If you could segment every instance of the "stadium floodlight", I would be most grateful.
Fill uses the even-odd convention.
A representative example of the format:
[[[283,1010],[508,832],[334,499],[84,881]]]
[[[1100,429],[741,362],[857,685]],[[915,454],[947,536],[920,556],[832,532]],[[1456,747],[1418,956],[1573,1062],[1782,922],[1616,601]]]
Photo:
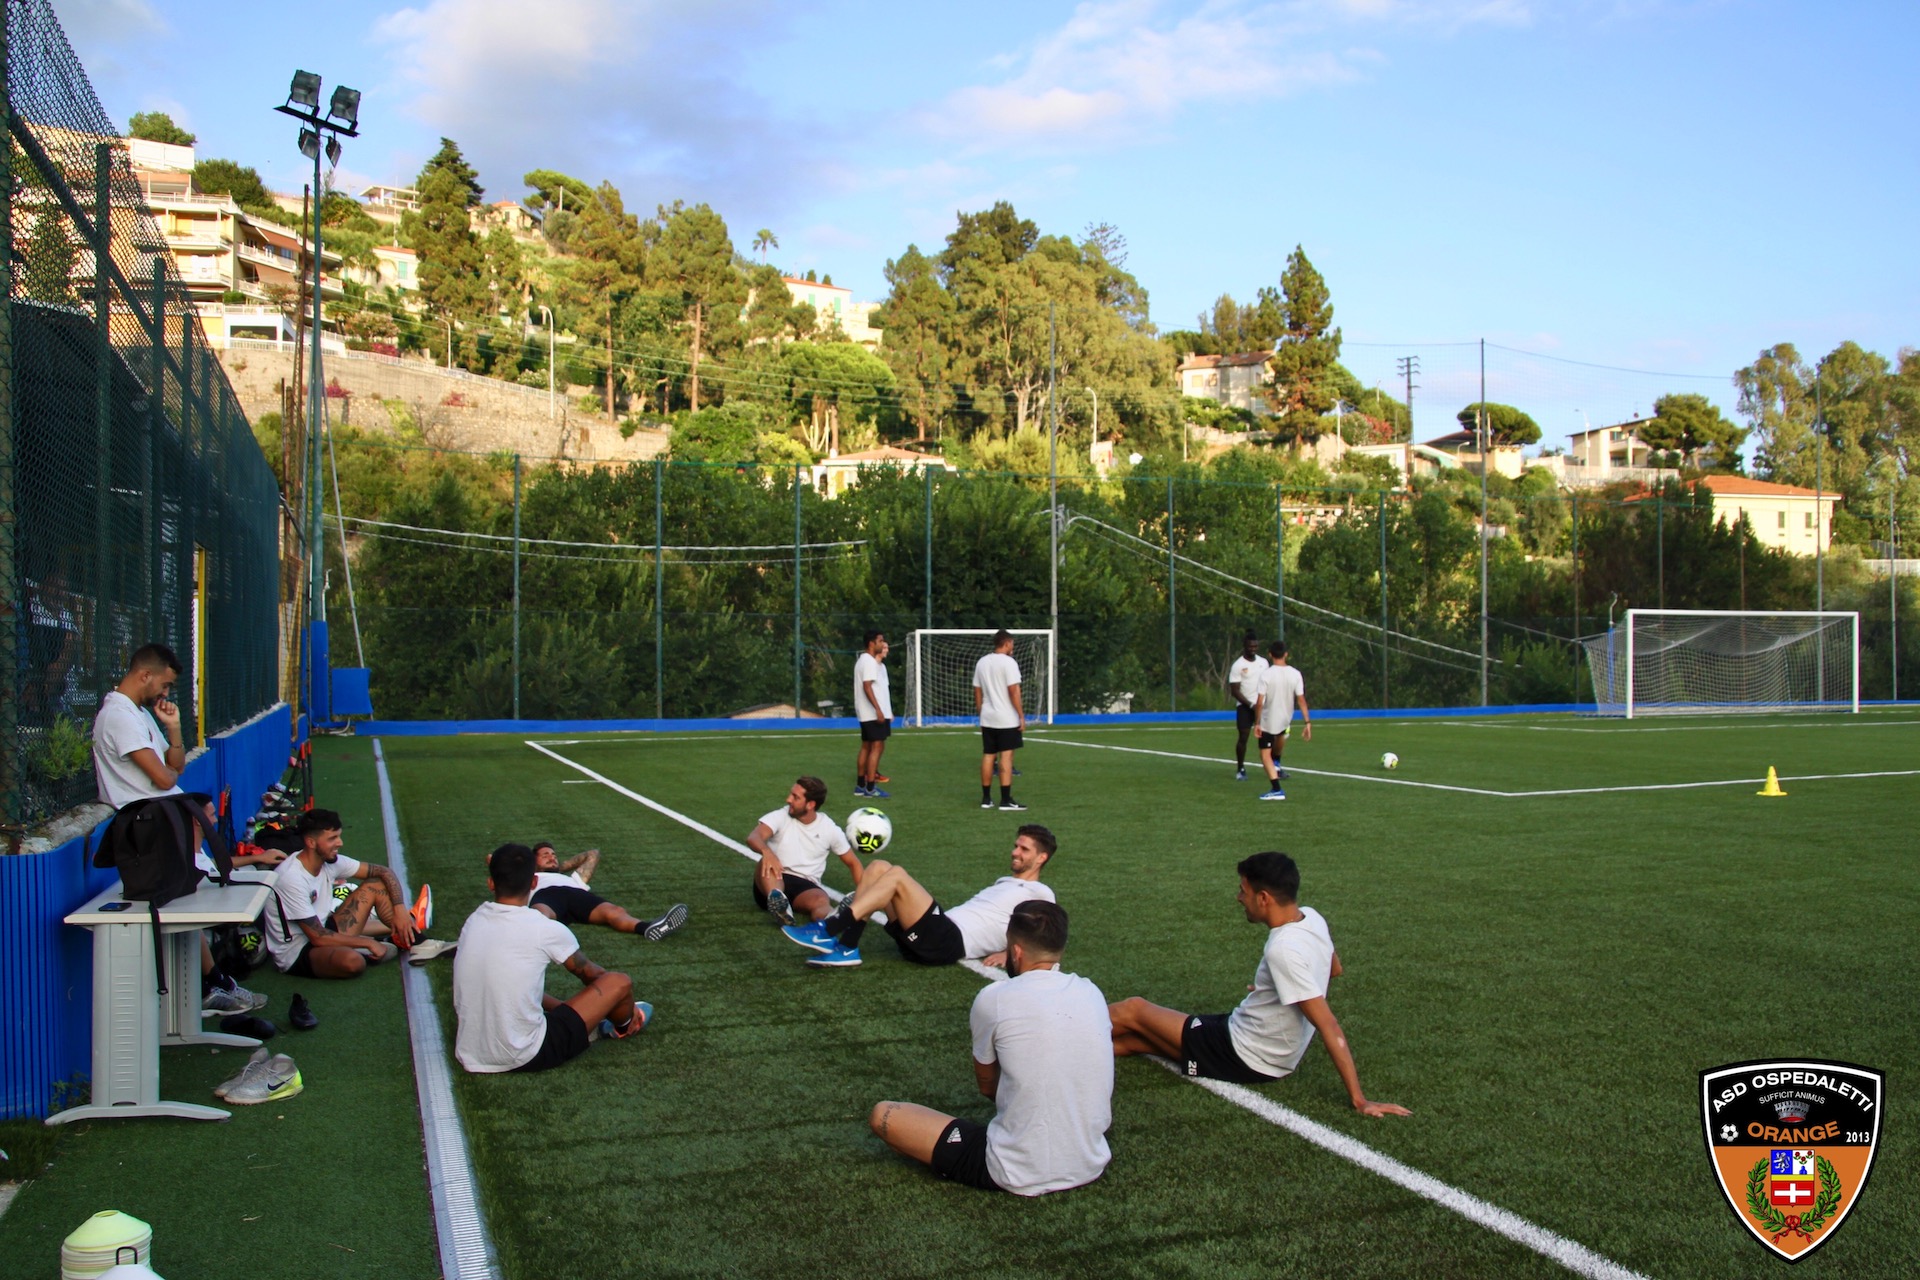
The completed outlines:
[[[310,111],[317,111],[322,78],[317,74],[298,69],[293,76],[286,104],[291,107],[303,107]]]
[[[298,148],[302,155],[311,160],[317,160],[320,149],[319,134],[312,129],[302,129],[299,134],[298,143]]]
[[[329,167],[337,167],[342,151],[341,145],[337,137],[329,137],[325,149]]]
[[[1583,640],[1599,714],[1632,717],[1654,714],[1859,710],[1859,614],[1852,612],[1778,612],[1628,609],[1622,626]]]
[[[992,651],[995,629],[921,629],[907,633],[904,719],[911,725],[971,723],[977,715],[972,682],[974,667],[981,657]],[[1013,656],[1021,669],[1022,704],[1030,721],[1052,724],[1056,712],[1057,660],[1057,634],[1051,629],[1008,629],[1014,640]]]
[[[357,114],[361,96],[360,91],[339,85],[332,94],[328,112],[329,121],[338,121],[350,134],[357,128]]]

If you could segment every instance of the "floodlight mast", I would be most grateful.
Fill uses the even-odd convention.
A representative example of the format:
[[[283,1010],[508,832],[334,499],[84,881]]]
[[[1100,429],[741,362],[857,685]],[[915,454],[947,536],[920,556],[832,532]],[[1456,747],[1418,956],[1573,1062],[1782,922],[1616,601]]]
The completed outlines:
[[[326,712],[326,673],[321,667],[325,651],[325,563],[320,490],[324,401],[321,348],[322,212],[321,157],[336,167],[341,154],[339,136],[356,137],[360,92],[342,85],[335,88],[324,117],[320,108],[321,76],[299,69],[292,78],[286,103],[274,109],[303,123],[296,143],[302,155],[313,161],[311,249],[312,265],[309,367],[307,400],[308,420],[307,501],[309,570],[306,708],[312,725]]]

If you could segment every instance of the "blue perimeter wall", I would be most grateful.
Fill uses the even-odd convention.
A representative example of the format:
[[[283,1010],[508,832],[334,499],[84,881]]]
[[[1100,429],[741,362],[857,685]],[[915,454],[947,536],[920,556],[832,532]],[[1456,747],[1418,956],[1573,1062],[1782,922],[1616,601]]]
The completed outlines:
[[[61,1106],[85,1100],[85,1084],[91,1070],[92,944],[90,930],[63,925],[63,917],[118,880],[113,870],[92,868],[82,836],[44,853],[0,856],[0,1119],[42,1118],[52,1111],[56,1090],[80,1089],[79,1097],[62,1096]],[[295,727],[289,707],[282,702],[242,725],[208,740],[207,749],[188,762],[181,781],[183,790],[214,794],[231,789],[235,814],[243,821],[255,811],[258,797],[285,774]]]

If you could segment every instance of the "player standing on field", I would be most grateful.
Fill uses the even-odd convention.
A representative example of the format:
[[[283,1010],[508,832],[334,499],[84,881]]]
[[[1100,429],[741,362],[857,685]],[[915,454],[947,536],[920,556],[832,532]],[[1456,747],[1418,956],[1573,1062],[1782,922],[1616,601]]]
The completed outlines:
[[[1243,654],[1230,665],[1225,687],[1235,702],[1237,736],[1236,745],[1236,780],[1244,782],[1246,752],[1249,735],[1256,722],[1255,707],[1260,691],[1260,679],[1269,666],[1267,660],[1259,655],[1256,635],[1251,630],[1243,636]]]
[[[1262,800],[1283,800],[1287,798],[1279,782],[1287,776],[1280,763],[1296,702],[1303,720],[1303,741],[1311,741],[1310,713],[1300,672],[1288,663],[1288,648],[1284,641],[1276,640],[1269,648],[1271,663],[1260,679],[1260,695],[1254,708],[1260,729],[1259,743],[1262,763],[1269,781],[1269,790],[1257,797]]]
[[[997,756],[1001,791],[1001,811],[1024,811],[1026,807],[1015,800],[1012,793],[1013,753],[1021,746],[1026,721],[1021,694],[1021,671],[1012,654],[1015,640],[1006,629],[994,632],[992,651],[977,661],[972,680],[983,745],[981,769],[982,809],[993,809],[991,785]]]
[[[860,727],[860,745],[857,757],[854,797],[888,798],[889,794],[877,785],[885,779],[879,773],[880,760],[890,733],[892,716],[888,679],[884,663],[890,648],[883,631],[865,632],[863,651],[856,660],[854,671],[854,708]]]

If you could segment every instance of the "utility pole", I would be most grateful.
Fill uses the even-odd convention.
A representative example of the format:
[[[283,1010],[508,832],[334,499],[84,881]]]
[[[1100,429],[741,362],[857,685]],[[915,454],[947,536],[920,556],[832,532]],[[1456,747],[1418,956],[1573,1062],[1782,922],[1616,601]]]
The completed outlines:
[[[1397,371],[1404,378],[1405,385],[1406,403],[1409,420],[1409,441],[1413,435],[1413,392],[1419,384],[1414,382],[1414,377],[1419,371],[1419,356],[1413,355],[1396,359]]]

